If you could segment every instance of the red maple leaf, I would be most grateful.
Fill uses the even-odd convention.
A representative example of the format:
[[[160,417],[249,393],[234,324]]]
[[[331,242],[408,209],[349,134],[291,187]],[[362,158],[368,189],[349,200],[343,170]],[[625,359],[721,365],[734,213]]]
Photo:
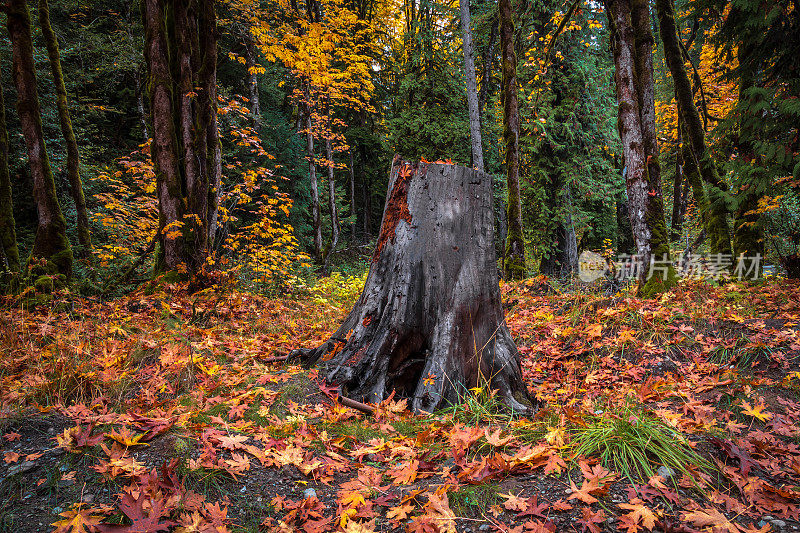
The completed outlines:
[[[119,509],[133,522],[129,525],[118,525],[102,524],[95,526],[102,533],[148,533],[162,531],[168,531],[169,527],[176,524],[172,521],[160,522],[165,510],[163,501],[149,498],[142,491],[136,500],[131,494],[124,493],[118,505]],[[149,500],[151,509],[149,513],[145,515],[143,507],[146,500]]]

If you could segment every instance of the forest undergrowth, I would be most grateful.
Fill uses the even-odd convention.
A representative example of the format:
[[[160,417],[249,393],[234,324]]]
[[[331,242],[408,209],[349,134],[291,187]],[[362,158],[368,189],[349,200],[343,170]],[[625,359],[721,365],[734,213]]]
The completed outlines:
[[[542,277],[502,286],[507,321],[519,348],[526,384],[543,406],[534,417],[505,412],[485,383],[463,392],[464,403],[433,414],[410,413],[404,399],[393,396],[366,413],[340,405],[335,389],[319,380],[316,372],[281,359],[294,348],[316,346],[334,331],[356,299],[364,279],[338,276],[310,289],[272,299],[233,290],[211,289],[190,295],[183,284],[152,283],[125,297],[106,301],[57,294],[51,305],[30,308],[5,300],[0,317],[0,531],[179,531],[351,531],[617,531],[712,532],[795,531],[800,525],[800,284],[789,281],[714,286],[688,279],[655,301],[640,299],[625,291],[609,297],[593,290],[564,290]]]

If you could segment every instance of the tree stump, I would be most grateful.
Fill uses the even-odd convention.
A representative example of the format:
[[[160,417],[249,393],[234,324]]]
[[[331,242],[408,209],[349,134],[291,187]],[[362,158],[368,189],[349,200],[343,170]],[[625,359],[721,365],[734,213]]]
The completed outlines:
[[[502,310],[494,243],[491,177],[481,172],[456,165],[406,161],[395,155],[392,166],[382,225],[363,293],[337,332],[318,348],[292,352],[309,365],[319,363],[328,382],[341,385],[343,395],[367,402],[380,402],[394,390],[399,397],[410,398],[413,409],[428,412],[458,402],[470,388],[486,384],[497,391],[504,404],[516,412],[531,412],[534,404],[523,381],[517,349],[507,327]]]

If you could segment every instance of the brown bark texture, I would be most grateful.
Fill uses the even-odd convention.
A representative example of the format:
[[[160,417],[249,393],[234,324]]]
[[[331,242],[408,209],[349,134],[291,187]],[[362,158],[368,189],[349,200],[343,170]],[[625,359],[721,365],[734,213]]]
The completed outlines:
[[[606,0],[606,8],[612,30],[612,47],[615,65],[615,76],[618,105],[618,127],[622,141],[625,164],[625,177],[628,196],[628,210],[638,257],[649,263],[651,252],[651,231],[646,220],[648,184],[644,141],[640,111],[639,97],[636,82],[636,52],[634,34],[631,19],[631,10],[629,0]]]
[[[86,202],[80,175],[78,147],[72,125],[64,79],[60,62],[60,56],[57,38],[50,23],[48,0],[39,0],[38,7],[38,14],[40,25],[45,41],[56,91],[56,100],[61,130],[65,142],[67,155],[66,159],[67,173],[71,196],[75,204],[78,240],[80,245],[78,254],[82,257],[87,257],[92,248]]]
[[[325,343],[315,349],[294,351],[292,356],[301,356],[309,364],[319,363],[327,380],[341,386],[342,394],[360,401],[379,402],[395,391],[401,397],[409,398],[415,410],[431,412],[472,393],[467,389],[485,384],[496,390],[507,406],[519,412],[532,410],[533,402],[522,380],[519,356],[504,319],[497,276],[494,238],[491,181],[484,173],[460,166],[410,162],[394,156],[381,231],[363,293],[336,333]]]
[[[507,279],[522,279],[526,274],[524,244],[522,228],[522,215],[519,176],[519,120],[517,74],[517,62],[514,41],[514,27],[513,14],[510,0],[499,0],[498,8],[500,37],[502,53],[502,95],[504,114],[504,125],[503,136],[505,144],[505,158],[508,194],[507,217],[507,237],[503,265],[504,274]]]
[[[145,30],[145,56],[149,72],[150,109],[153,126],[151,153],[156,171],[160,221],[159,239],[160,249],[156,270],[172,270],[180,272],[196,273],[203,267],[212,247],[221,175],[221,159],[217,121],[216,69],[217,55],[216,45],[217,33],[214,1],[144,0],[143,11]]]
[[[66,236],[66,223],[56,195],[55,184],[43,136],[31,36],[31,20],[29,11],[25,0],[9,0],[7,6],[7,26],[12,45],[13,76],[17,92],[17,110],[26,147],[34,188],[34,198],[38,215],[38,225],[30,259],[44,259],[48,264],[48,270],[64,275],[67,279],[71,278],[73,258],[72,251]]]

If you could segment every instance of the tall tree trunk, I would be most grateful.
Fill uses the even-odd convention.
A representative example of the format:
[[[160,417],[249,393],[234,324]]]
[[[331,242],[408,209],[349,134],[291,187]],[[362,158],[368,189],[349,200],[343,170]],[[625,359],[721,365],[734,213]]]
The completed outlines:
[[[88,257],[92,248],[88,217],[85,197],[79,171],[79,154],[68,107],[67,95],[60,60],[57,38],[50,24],[48,0],[39,0],[38,7],[38,13],[40,25],[46,44],[51,71],[53,75],[57,98],[56,100],[61,130],[65,141],[67,154],[66,161],[68,179],[71,195],[75,204],[76,211],[78,240],[80,245],[78,255],[82,257]]]
[[[645,199],[645,222],[650,230],[650,246],[651,256],[643,260],[648,279],[640,292],[645,296],[668,289],[675,285],[677,281],[670,254],[670,241],[665,218],[655,112],[655,88],[652,52],[654,44],[649,7],[649,0],[631,0],[631,17],[636,55],[636,72],[637,92],[646,166],[647,192]],[[650,269],[651,259],[659,263],[663,267]]]
[[[315,157],[313,127],[310,103],[305,103],[306,121],[306,147],[308,162],[309,177],[311,189],[312,211],[313,249],[314,260],[320,265],[323,261],[321,215]]]
[[[195,274],[204,267],[211,248],[215,223],[221,174],[221,158],[216,114],[216,49],[217,33],[214,0],[193,4],[173,0],[145,0],[143,12],[145,31],[145,50],[150,82],[150,109],[154,131],[151,151],[157,180],[160,226],[158,238],[160,246],[155,272],[167,270]]]
[[[325,140],[326,160],[327,173],[328,177],[329,214],[331,218],[331,243],[325,261],[327,270],[328,259],[331,253],[334,253],[339,240],[341,229],[336,202],[335,179],[335,167],[333,159],[333,154],[331,138],[332,133],[330,131]]]
[[[257,129],[260,125],[261,118],[261,114],[259,97],[258,76],[255,70],[257,66],[256,57],[256,50],[253,36],[248,29],[245,38],[245,64],[247,71],[247,82],[248,94],[250,102],[250,109],[253,127]]]
[[[9,168],[8,164],[9,144],[5,116],[5,108],[2,85],[0,82],[0,249],[3,255],[3,271],[18,272],[20,267],[19,253],[16,236]]]
[[[648,263],[652,252],[651,245],[651,232],[646,222],[646,212],[648,185],[647,170],[636,80],[636,52],[629,0],[606,0],[606,9],[612,31],[611,37],[615,66],[615,76],[618,105],[618,126],[622,142],[625,165],[625,177],[628,200],[627,207],[638,258],[643,265]],[[640,282],[645,276],[644,267],[640,272]]]
[[[361,152],[362,173],[363,185],[362,191],[364,210],[363,224],[364,240],[365,243],[369,242],[372,232],[371,226],[372,200],[371,181],[370,177],[364,168],[364,163],[365,159],[363,146]]]
[[[730,256],[732,254],[730,232],[727,221],[728,209],[726,203],[727,187],[721,178],[706,144],[704,127],[699,113],[694,103],[691,85],[683,60],[675,18],[672,0],[655,0],[666,62],[672,75],[678,101],[686,128],[686,137],[698,161],[698,169],[701,177],[708,187],[708,203],[707,228],[712,252]]]
[[[218,114],[217,81],[217,51],[218,31],[214,0],[206,0],[200,3],[200,8],[198,32],[200,43],[199,86],[202,92],[200,96],[200,119],[201,131],[198,135],[205,135],[205,165],[196,194],[205,197],[201,230],[203,234],[204,249],[195,251],[196,265],[202,265],[214,244],[216,223],[219,206],[219,192],[221,187],[222,165],[221,148],[217,118]]]
[[[463,41],[463,48],[469,118],[471,142],[472,166],[482,172],[484,167],[481,133],[480,111],[477,92],[477,85],[472,37],[469,0],[460,0],[460,12]]]
[[[479,93],[479,113],[481,120],[481,125],[483,125],[483,121],[488,90],[491,80],[491,74],[493,66],[494,54],[494,47],[496,42],[498,27],[498,20],[496,16],[492,23],[489,40],[485,51],[483,65],[482,80]]]
[[[504,320],[496,271],[496,259],[493,242],[493,221],[491,177],[474,170],[458,166],[407,162],[396,156],[392,168],[382,226],[363,293],[336,333],[318,348],[293,352],[311,364],[318,362],[324,366],[321,372],[329,382],[340,385],[344,395],[364,401],[379,402],[395,391],[399,397],[410,398],[414,409],[429,412],[457,401],[472,387],[489,385],[509,407],[518,412],[529,412],[534,405],[522,379],[519,356]]]
[[[702,181],[701,180],[696,156],[688,142],[683,142],[681,149],[684,166],[684,174],[688,183],[691,187],[692,195],[704,229],[708,227],[708,213],[709,207]],[[685,140],[685,123],[681,119],[682,129],[682,135]]]
[[[151,153],[156,179],[156,191],[159,202],[159,230],[158,235],[159,249],[157,254],[155,271],[176,270],[185,262],[184,231],[179,227],[183,223],[186,207],[182,200],[186,194],[179,166],[178,141],[174,118],[179,112],[173,98],[177,99],[173,85],[168,52],[166,20],[167,12],[173,10],[161,0],[143,0],[143,20],[145,31],[145,56],[148,70],[149,84],[150,111],[153,128],[153,138],[151,144]]]
[[[56,195],[55,184],[43,136],[40,107],[38,98],[31,35],[31,23],[30,14],[25,0],[9,0],[7,6],[7,27],[12,42],[13,76],[17,91],[17,110],[26,146],[34,188],[34,198],[38,215],[38,224],[32,252],[31,259],[44,258],[47,262],[49,272],[63,274],[68,280],[72,275],[73,255],[66,233],[66,223]]]
[[[504,127],[505,157],[508,193],[507,238],[504,259],[504,274],[507,279],[523,279],[526,273],[524,243],[522,228],[522,216],[519,177],[519,123],[516,52],[514,46],[514,22],[510,0],[499,0],[499,25],[502,53],[502,95],[504,111]]]
[[[349,198],[350,202],[351,230],[351,242],[355,243],[356,237],[356,225],[357,215],[355,201],[355,179],[354,160],[352,148],[348,149],[349,161]]]
[[[623,146],[626,170],[625,175],[628,198],[628,209],[636,250],[640,294],[647,296],[665,289],[677,281],[669,257],[669,244],[664,216],[658,159],[658,149],[655,133],[654,89],[652,65],[652,38],[646,0],[606,0],[606,9],[612,31],[612,44],[615,66],[615,76],[618,105],[618,125]],[[650,268],[652,260],[666,268]]]
[[[684,204],[683,191],[685,190],[684,181],[684,164],[682,156],[682,127],[680,115],[679,114],[677,128],[677,145],[675,159],[675,173],[673,183],[673,205],[671,221],[671,240],[676,241],[680,239],[682,233],[683,221],[683,214],[682,207]]]

